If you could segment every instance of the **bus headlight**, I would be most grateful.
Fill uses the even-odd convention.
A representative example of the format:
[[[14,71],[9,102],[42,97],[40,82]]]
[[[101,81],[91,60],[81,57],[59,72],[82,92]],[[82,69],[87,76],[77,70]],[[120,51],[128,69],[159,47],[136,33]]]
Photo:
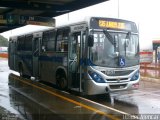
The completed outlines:
[[[139,70],[132,76],[131,81],[137,80],[139,77],[139,73],[140,75]]]
[[[88,71],[89,74],[94,81],[98,83],[105,83],[105,81],[100,75],[95,72]]]

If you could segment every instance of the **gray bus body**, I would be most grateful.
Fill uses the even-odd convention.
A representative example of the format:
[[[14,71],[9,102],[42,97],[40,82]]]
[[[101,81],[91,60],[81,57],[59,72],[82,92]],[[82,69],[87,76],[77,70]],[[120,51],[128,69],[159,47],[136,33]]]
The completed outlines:
[[[129,21],[117,19],[107,18],[91,17],[89,20],[70,25],[37,32],[11,37],[9,41],[9,50],[8,48],[9,56],[9,65],[10,69],[19,72],[20,76],[28,78],[33,77],[40,80],[45,81],[52,83],[56,85],[62,89],[68,89],[72,90],[77,91],[86,95],[93,95],[100,94],[117,91],[137,89],[140,78],[139,69],[139,45],[138,32],[135,23]],[[93,46],[92,43],[94,39]]]

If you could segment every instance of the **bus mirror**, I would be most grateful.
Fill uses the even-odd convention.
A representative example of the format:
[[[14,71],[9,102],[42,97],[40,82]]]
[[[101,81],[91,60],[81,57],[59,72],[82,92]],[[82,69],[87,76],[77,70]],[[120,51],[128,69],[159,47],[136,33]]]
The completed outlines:
[[[89,35],[88,38],[88,47],[93,47],[94,43],[94,36],[93,35]]]

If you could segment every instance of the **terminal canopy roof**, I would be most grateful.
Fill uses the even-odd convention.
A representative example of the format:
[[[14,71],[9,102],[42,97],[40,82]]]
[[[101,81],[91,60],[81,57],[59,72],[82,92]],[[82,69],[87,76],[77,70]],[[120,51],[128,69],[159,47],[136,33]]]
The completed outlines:
[[[109,0],[0,0],[0,33],[11,29],[25,25],[26,24],[20,24],[19,26],[19,23],[13,24],[15,23],[13,18],[17,18],[21,19],[18,21],[23,21],[22,18],[26,18],[28,20],[29,17],[34,17],[38,16],[44,18],[45,16],[45,20],[42,20],[42,22],[45,21],[49,20],[53,17],[60,15],[77,10],[83,8],[93,5],[103,2],[107,1]],[[38,20],[41,22],[41,19],[42,18],[35,18]]]

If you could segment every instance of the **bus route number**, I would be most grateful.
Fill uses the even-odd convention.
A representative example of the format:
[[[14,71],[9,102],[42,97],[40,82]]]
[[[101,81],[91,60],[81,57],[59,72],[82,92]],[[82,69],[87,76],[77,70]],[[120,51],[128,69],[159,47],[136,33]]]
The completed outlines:
[[[121,29],[125,29],[125,23],[112,21],[99,20],[99,26],[102,27],[110,28]]]

